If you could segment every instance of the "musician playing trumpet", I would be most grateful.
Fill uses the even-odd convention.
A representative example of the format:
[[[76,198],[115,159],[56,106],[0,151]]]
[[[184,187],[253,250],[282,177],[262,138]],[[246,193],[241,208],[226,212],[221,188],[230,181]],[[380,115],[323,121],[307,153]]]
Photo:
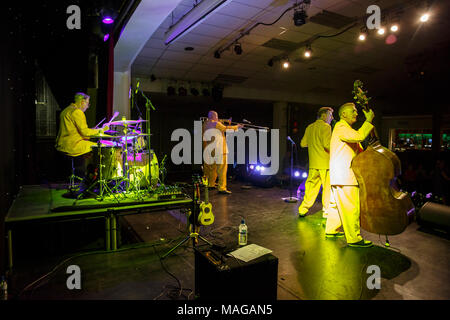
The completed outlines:
[[[212,137],[211,141],[204,141],[203,146],[205,148],[214,144],[214,149],[211,155],[206,155],[213,157],[207,162],[212,162],[212,164],[208,164],[205,160],[203,167],[204,174],[208,180],[208,188],[215,188],[215,182],[218,176],[218,184],[217,188],[220,194],[231,194],[231,191],[227,190],[227,159],[228,149],[225,134],[226,130],[233,130],[235,131],[243,127],[241,124],[235,125],[224,125],[219,119],[216,111],[211,110],[208,114],[208,118],[203,125],[203,133],[209,129],[217,129],[220,131],[220,135],[216,135]],[[215,158],[214,150],[223,151]],[[223,161],[216,161],[217,158]]]

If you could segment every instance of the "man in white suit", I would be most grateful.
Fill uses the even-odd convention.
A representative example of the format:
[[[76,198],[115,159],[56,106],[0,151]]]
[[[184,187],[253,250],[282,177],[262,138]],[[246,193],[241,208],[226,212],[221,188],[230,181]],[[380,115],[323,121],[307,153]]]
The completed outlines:
[[[373,128],[372,121],[374,117],[373,111],[366,112],[363,110],[366,120],[359,130],[355,130],[350,126],[355,123],[358,115],[355,105],[352,103],[346,103],[340,107],[339,112],[340,121],[336,123],[331,137],[330,150],[330,181],[331,187],[330,204],[326,226],[326,238],[339,237],[345,235],[348,245],[352,247],[371,247],[373,242],[362,239],[360,232],[360,209],[359,186],[351,166],[351,162],[356,155],[364,150],[360,144],[369,134]],[[338,231],[342,225],[344,233]]]

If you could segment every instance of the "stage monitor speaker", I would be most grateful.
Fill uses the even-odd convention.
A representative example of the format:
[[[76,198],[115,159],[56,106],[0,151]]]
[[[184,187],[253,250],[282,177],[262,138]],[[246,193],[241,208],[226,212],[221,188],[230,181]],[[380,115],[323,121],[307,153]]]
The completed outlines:
[[[251,261],[245,262],[213,250],[209,246],[206,248],[195,248],[195,294],[199,300],[221,301],[225,300],[268,301],[276,301],[277,295],[278,258],[271,254],[267,254]]]
[[[417,216],[417,220],[419,224],[444,229],[448,232],[450,231],[450,207],[441,204],[430,202],[426,202],[419,211]]]

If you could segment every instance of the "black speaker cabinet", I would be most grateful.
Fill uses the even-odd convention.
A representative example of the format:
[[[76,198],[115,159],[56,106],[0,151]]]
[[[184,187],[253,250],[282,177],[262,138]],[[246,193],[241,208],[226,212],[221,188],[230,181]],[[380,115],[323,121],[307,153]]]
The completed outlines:
[[[251,261],[245,262],[211,249],[211,247],[195,247],[195,294],[198,300],[212,300],[216,301],[229,300],[244,300],[248,301],[255,300],[259,301],[264,300],[276,300],[277,294],[278,258],[271,254],[267,254]]]

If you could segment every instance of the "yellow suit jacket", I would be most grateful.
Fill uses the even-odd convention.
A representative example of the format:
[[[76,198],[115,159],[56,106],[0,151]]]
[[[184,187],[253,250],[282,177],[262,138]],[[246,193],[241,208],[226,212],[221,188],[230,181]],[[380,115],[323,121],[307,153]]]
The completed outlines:
[[[329,164],[330,156],[329,152],[330,148],[331,130],[331,126],[323,120],[319,119],[312,123],[306,128],[305,133],[301,141],[301,147],[308,147],[309,163],[309,168],[314,169],[329,169]]]
[[[92,129],[88,128],[84,112],[73,104],[71,104],[61,112],[60,119],[60,127],[56,141],[56,149],[61,152],[73,157],[85,154],[91,151],[91,147],[97,144],[88,140],[88,136],[96,135],[102,132],[102,129]]]
[[[363,151],[362,147],[360,143],[367,137],[373,128],[372,124],[366,121],[359,130],[354,130],[345,120],[341,120],[335,124],[331,138],[330,149],[330,181],[331,185],[350,185],[357,186],[358,183],[351,167],[351,163],[353,159],[359,152]]]
[[[226,130],[234,130],[234,131],[238,130],[238,129],[237,125],[233,126],[227,126],[218,121],[207,120],[205,124],[204,122],[203,129],[203,134],[206,130],[211,129],[217,129],[220,131],[220,135],[218,131],[217,133],[211,141],[207,142],[203,142],[204,149],[207,145],[214,144],[214,148],[217,148],[218,150],[222,149],[223,150],[223,154],[227,154],[228,152],[228,148],[227,146],[225,134]]]

